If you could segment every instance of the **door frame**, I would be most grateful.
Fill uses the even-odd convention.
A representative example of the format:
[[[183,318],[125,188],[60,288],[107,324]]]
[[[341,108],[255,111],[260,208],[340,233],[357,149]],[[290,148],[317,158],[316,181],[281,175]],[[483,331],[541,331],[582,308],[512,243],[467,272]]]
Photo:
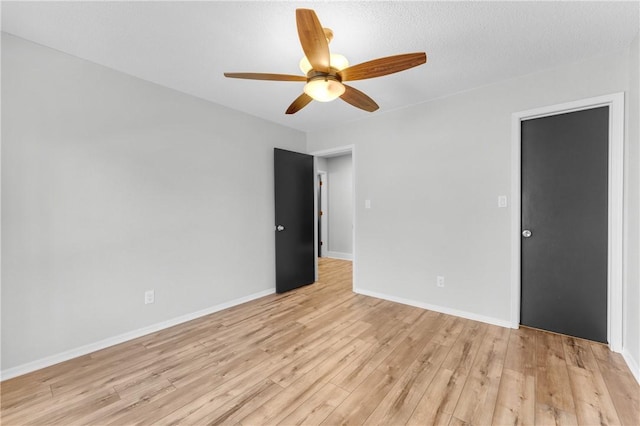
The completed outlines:
[[[622,352],[623,302],[623,285],[622,281],[623,273],[623,179],[624,157],[624,92],[611,94],[512,113],[511,186],[511,320],[512,328],[520,328],[521,280],[521,122],[532,119],[606,106],[609,106],[608,211],[607,296],[607,336],[610,349],[615,352]]]
[[[356,169],[356,150],[355,145],[346,145],[344,146],[315,151],[308,154],[317,157],[328,157],[351,154],[352,164],[352,218],[353,225],[352,230],[352,289],[357,288],[356,283],[357,260],[356,251],[356,232],[357,228],[356,223]],[[317,264],[318,258],[316,252],[316,281],[318,268]],[[315,211],[316,216],[315,220],[317,224],[317,205]],[[319,170],[315,170],[316,179]],[[314,197],[317,201],[317,192]],[[315,191],[317,191],[317,184],[315,187]],[[316,239],[317,237],[317,226],[316,228]],[[315,245],[317,250],[317,242]],[[316,164],[314,161],[314,168]]]

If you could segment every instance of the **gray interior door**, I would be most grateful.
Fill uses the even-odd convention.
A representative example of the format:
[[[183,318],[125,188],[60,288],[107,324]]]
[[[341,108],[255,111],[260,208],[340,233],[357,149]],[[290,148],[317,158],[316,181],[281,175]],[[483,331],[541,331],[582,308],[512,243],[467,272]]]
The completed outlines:
[[[315,282],[314,223],[314,185],[313,156],[275,148],[274,153],[274,171],[276,236],[275,240],[276,270],[276,292],[281,293]]]
[[[607,301],[608,137],[609,107],[601,107],[524,121],[521,125],[522,175],[521,324],[533,327],[607,343]]]

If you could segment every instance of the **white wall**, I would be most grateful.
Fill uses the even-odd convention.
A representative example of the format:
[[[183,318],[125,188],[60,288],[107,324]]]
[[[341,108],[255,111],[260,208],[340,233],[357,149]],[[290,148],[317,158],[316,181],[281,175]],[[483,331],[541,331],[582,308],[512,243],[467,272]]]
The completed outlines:
[[[353,249],[353,197],[352,156],[349,154],[340,156],[327,158],[328,216],[328,256],[349,259],[352,257]]]
[[[306,147],[304,134],[161,87],[5,34],[2,40],[2,371],[7,371],[87,345],[245,297],[272,291],[274,287],[272,157],[274,147],[302,151]],[[155,304],[143,305],[143,292],[155,288]]]
[[[623,354],[630,365],[638,381],[640,382],[640,222],[640,60],[640,35],[635,39],[630,48],[629,81],[630,88],[627,98],[628,125],[627,129],[628,135],[625,153],[626,157],[625,202],[625,232],[628,236],[626,241],[625,272],[624,276],[625,286],[623,297],[625,304],[624,315],[625,315],[623,335]]]
[[[629,82],[628,50],[613,54],[491,85],[411,107],[386,113],[373,113],[370,118],[331,129],[307,134],[307,150],[311,152],[352,144],[356,146],[356,234],[355,249],[358,254],[355,278],[358,291],[460,314],[499,324],[510,325],[510,209],[497,207],[497,196],[510,194],[511,114],[519,111],[627,90]],[[436,287],[436,275],[445,276],[445,288]],[[364,209],[364,199],[371,199],[372,209]]]
[[[327,171],[327,159],[322,157],[315,157],[315,162],[317,172],[318,171]]]

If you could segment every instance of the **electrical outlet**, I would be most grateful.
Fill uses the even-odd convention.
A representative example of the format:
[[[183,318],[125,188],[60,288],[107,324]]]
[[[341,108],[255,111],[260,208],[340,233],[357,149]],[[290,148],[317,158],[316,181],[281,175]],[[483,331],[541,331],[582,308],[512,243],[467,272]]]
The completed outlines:
[[[438,287],[444,287],[445,283],[445,279],[444,276],[437,276],[437,278],[436,283]]]
[[[145,291],[144,298],[144,303],[146,304],[150,304],[154,303],[154,290],[147,290],[149,291]]]

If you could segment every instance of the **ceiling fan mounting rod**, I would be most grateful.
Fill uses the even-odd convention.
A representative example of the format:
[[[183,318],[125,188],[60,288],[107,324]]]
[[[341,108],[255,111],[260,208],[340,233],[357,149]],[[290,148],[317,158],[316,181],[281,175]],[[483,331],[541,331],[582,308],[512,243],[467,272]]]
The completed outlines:
[[[327,43],[330,43],[332,40],[334,36],[334,35],[333,31],[329,28],[323,28],[323,31],[327,40]]]

